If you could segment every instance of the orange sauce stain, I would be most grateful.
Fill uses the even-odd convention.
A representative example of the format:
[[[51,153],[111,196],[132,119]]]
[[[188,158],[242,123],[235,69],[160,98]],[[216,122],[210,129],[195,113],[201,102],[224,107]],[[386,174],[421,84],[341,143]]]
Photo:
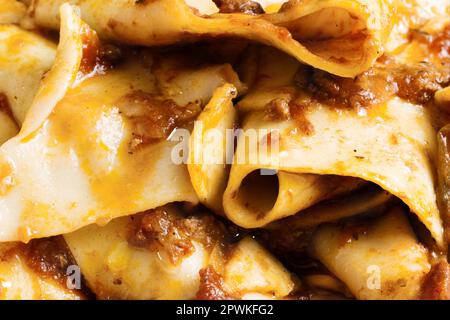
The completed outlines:
[[[20,221],[18,231],[18,239],[21,241],[26,243],[33,238],[47,236],[46,232],[49,228],[49,222],[51,225],[51,229],[55,229],[57,227],[64,227],[64,229],[71,225],[70,219],[63,216],[57,212],[50,204],[26,201],[20,217]]]
[[[53,141],[49,147],[56,146],[68,153],[74,151],[79,160],[82,169],[88,178],[92,194],[99,203],[98,212],[90,212],[86,218],[95,221],[97,216],[108,217],[114,217],[118,212],[127,214],[144,196],[143,189],[154,171],[154,165],[160,154],[157,146],[151,146],[130,154],[128,146],[131,136],[130,124],[114,104],[122,96],[128,93],[131,87],[140,87],[151,91],[150,81],[136,83],[135,77],[131,74],[116,70],[104,75],[100,75],[84,80],[78,87],[71,89],[57,106],[49,121],[49,130]]]

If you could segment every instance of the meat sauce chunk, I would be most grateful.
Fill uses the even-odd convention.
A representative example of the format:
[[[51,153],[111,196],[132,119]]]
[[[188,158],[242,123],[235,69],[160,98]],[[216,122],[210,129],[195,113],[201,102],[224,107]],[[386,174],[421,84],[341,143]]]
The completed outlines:
[[[432,100],[435,92],[447,86],[450,82],[450,71],[447,65],[439,69],[430,63],[424,62],[408,65],[399,63],[392,58],[384,56],[372,68],[354,78],[344,78],[330,74],[324,71],[307,67],[301,67],[297,73],[295,79],[296,85],[310,93],[314,98],[323,103],[342,108],[360,108],[385,102],[395,95],[407,101],[417,104],[424,104]]]
[[[51,237],[49,238],[33,239],[28,244],[23,246],[22,249],[25,255],[27,264],[29,267],[39,274],[45,277],[49,277],[54,279],[65,285],[67,277],[66,273],[67,269],[70,265],[76,265],[76,262],[62,237]]]
[[[82,43],[83,41],[82,50],[82,58],[79,71],[80,73],[79,77],[89,74],[95,71],[100,74],[104,73],[105,71],[113,68],[123,60],[122,52],[119,47],[109,44],[101,42],[98,37],[95,31],[85,26],[82,31]]]
[[[213,267],[209,266],[206,268],[204,268],[199,271],[200,277],[200,284],[199,289],[196,296],[196,299],[201,300],[224,300],[231,299],[224,288],[224,281],[221,275],[217,273]]]
[[[263,14],[264,12],[263,8],[259,3],[254,1],[240,0],[213,0],[219,9],[219,13],[241,13],[254,15],[259,14]]]
[[[410,35],[410,41],[414,40],[423,43],[427,45],[429,49],[431,54],[435,55],[442,60],[450,60],[450,24],[443,29],[439,32],[432,34],[419,30],[411,30]]]
[[[122,114],[130,120],[132,125],[132,139],[129,145],[129,152],[131,153],[148,144],[160,141],[166,139],[176,127],[190,128],[201,111],[200,103],[196,102],[190,103],[184,106],[177,105],[173,100],[167,99],[163,99],[155,95],[139,90],[130,93],[119,99],[117,104]]]
[[[132,221],[129,227],[128,239],[128,243],[136,247],[144,248],[153,251],[158,251],[166,253],[172,263],[177,264],[183,258],[192,254],[195,249],[193,241],[201,243],[207,250],[211,250],[216,244],[225,244],[228,240],[228,230],[212,216],[208,214],[185,215],[168,211],[163,208],[157,208],[132,216]]]

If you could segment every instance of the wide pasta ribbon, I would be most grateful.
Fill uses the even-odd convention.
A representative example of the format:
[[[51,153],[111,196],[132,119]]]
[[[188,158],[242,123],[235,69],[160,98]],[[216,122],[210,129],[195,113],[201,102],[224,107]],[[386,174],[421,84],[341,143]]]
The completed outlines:
[[[16,122],[21,125],[37,91],[38,91],[41,80],[46,72],[51,68],[55,57],[56,45],[42,37],[31,32],[26,31],[14,25],[0,25],[0,92],[5,96],[12,115]]]
[[[191,299],[196,298],[203,299],[236,298],[284,298],[294,289],[295,282],[283,265],[256,241],[250,237],[246,237],[237,242],[231,243],[223,225],[211,214],[198,212],[188,215],[175,205],[167,205],[156,209],[133,216],[117,218],[102,227],[94,225],[86,227],[64,236],[90,287],[100,299],[110,298],[131,299]],[[211,279],[215,279],[215,291],[208,290]],[[159,225],[164,225],[170,233],[158,232]],[[147,239],[142,228],[151,230]]]
[[[270,58],[261,60],[265,76],[260,86],[256,86],[238,105],[242,111],[247,111],[243,125],[244,134],[239,138],[234,161],[223,200],[225,212],[228,218],[238,225],[249,228],[261,227],[273,221],[296,213],[319,201],[345,189],[351,190],[358,186],[358,180],[343,180],[338,176],[358,178],[375,183],[404,201],[428,229],[439,245],[443,245],[443,229],[436,202],[434,165],[431,159],[436,155],[436,130],[433,126],[430,113],[425,107],[407,102],[395,97],[386,102],[359,109],[341,108],[312,100],[309,94],[289,84],[297,68],[292,66],[297,62],[286,56],[268,52]],[[297,106],[291,119],[273,119],[268,116],[267,107],[274,103],[281,99],[280,113],[283,109],[283,100]],[[267,132],[277,132],[278,146],[269,152],[261,152],[263,145],[267,143]],[[266,132],[254,141],[258,147],[249,148],[249,131]],[[275,169],[276,176],[266,176],[258,174],[260,169]],[[266,61],[272,61],[273,65],[268,65]]]
[[[397,207],[390,210],[383,216],[365,223],[345,225],[325,225],[319,228],[312,238],[310,250],[313,256],[319,260],[340,279],[345,283],[355,297],[359,299],[376,300],[407,299],[418,299],[421,295],[423,283],[430,268],[430,263],[427,250],[417,239],[403,210]]]
[[[195,204],[198,200],[190,181],[186,166],[175,163],[172,157],[172,149],[177,142],[165,139],[179,122],[192,120],[211,97],[215,88],[230,82],[240,91],[243,87],[230,65],[206,65],[201,68],[179,68],[179,56],[170,60],[169,54],[157,59],[150,53],[139,51],[113,69],[93,64],[89,70],[92,52],[98,52],[96,35],[80,19],[70,5],[63,5],[61,9],[62,26],[60,44],[57,51],[54,65],[43,81],[29,110],[19,134],[5,143],[1,148],[0,241],[27,241],[32,238],[49,236],[69,232],[91,223],[104,223],[115,217],[132,214],[176,201],[187,201]],[[162,73],[175,75],[168,79],[158,75]]]
[[[273,46],[293,56],[298,60],[337,75],[351,77],[369,68],[383,52],[383,46],[391,30],[390,2],[383,0],[370,1],[360,0],[292,1],[282,7],[280,11],[272,14],[252,15],[236,13],[216,13],[217,9],[212,1],[161,0],[153,1],[133,1],[123,0],[117,1],[80,0],[72,2],[80,6],[82,16],[102,37],[128,44],[152,46],[173,44],[182,42],[221,37],[237,37],[256,41]],[[35,22],[41,26],[55,28],[59,27],[58,8],[66,0],[37,0],[31,10]]]

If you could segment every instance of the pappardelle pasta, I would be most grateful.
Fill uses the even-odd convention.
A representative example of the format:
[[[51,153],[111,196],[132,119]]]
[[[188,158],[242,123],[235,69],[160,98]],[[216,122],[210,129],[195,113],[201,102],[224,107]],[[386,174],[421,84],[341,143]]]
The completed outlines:
[[[450,268],[448,257],[450,234],[450,8],[448,1],[346,0],[116,0],[46,0],[32,1],[0,0],[0,299],[362,299],[450,299]]]

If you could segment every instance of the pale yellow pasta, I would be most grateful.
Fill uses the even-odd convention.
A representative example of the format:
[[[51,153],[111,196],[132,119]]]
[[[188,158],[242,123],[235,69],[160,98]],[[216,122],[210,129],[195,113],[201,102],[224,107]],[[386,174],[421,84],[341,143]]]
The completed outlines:
[[[390,31],[390,2],[381,0],[374,1],[360,0],[356,1],[340,0],[315,1],[311,0],[298,2],[292,0],[291,5],[275,13],[254,16],[238,14],[210,14],[215,11],[213,1],[161,0],[138,3],[126,0],[117,1],[77,0],[71,2],[80,6],[82,17],[104,37],[130,44],[149,45],[163,45],[226,35],[253,40],[276,47],[290,54],[303,62],[342,76],[353,76],[368,68],[383,51],[383,45]],[[35,3],[33,10],[35,23],[45,27],[57,28],[59,24],[58,17],[58,8],[66,0],[42,0]],[[332,18],[335,23],[328,23]]]
[[[222,200],[223,191],[225,190],[228,171],[227,158],[231,158],[232,152],[227,144],[227,136],[234,127],[237,121],[237,115],[232,103],[232,99],[237,95],[236,89],[231,85],[225,85],[217,89],[209,103],[204,109],[198,118],[191,135],[188,162],[188,169],[192,184],[198,196],[200,201],[218,213],[223,213]]]
[[[283,188],[283,178],[278,176],[279,188],[272,191],[272,201],[259,210],[253,210],[246,204],[252,200],[245,197],[246,191],[240,194],[241,186],[249,174],[262,168],[278,170],[279,174],[283,172],[320,175],[314,179],[320,179],[325,175],[334,175],[355,177],[378,184],[391,193],[403,200],[425,225],[439,244],[443,245],[443,228],[436,202],[436,194],[434,186],[435,172],[429,156],[436,154],[436,130],[433,126],[430,111],[422,106],[409,103],[395,97],[384,103],[364,109],[336,109],[332,106],[316,103],[313,108],[307,108],[301,115],[312,129],[312,133],[302,130],[293,119],[280,121],[267,119],[264,107],[272,100],[286,94],[296,97],[301,105],[303,99],[308,99],[308,94],[302,92],[290,85],[288,91],[278,86],[250,93],[242,101],[240,105],[247,115],[243,125],[244,129],[260,130],[265,129],[279,132],[280,138],[279,148],[269,155],[260,152],[255,148],[248,151],[242,137],[238,143],[235,158],[247,159],[242,163],[236,161],[232,166],[227,188],[224,195],[224,206],[227,216],[236,224],[247,227],[260,227],[274,220],[294,214],[305,207],[305,203],[288,206],[284,205],[278,210],[279,195],[288,190],[296,190],[295,187]],[[287,65],[281,60],[289,58],[278,55],[272,57],[272,62],[276,65]],[[318,187],[318,192],[324,192],[324,187]],[[290,198],[281,196],[283,202]],[[277,214],[272,213],[273,208],[277,209]],[[300,190],[305,186],[300,185]]]
[[[3,0],[0,4],[0,24],[6,24],[19,23],[26,13],[26,8],[25,4],[16,0]]]
[[[36,34],[23,30],[16,26],[12,25],[0,25],[0,93],[3,93],[7,98],[15,119],[19,124],[23,123],[26,114],[32,103],[34,97],[39,87],[41,80],[46,72],[52,67],[55,56],[55,44]]]
[[[75,290],[70,290],[65,283],[55,280],[50,276],[44,277],[33,269],[26,263],[27,257],[24,256],[22,247],[25,245],[16,243],[0,243],[0,300],[78,300],[84,296]]]
[[[63,28],[55,64],[42,84],[27,115],[20,133],[1,147],[3,192],[1,196],[0,241],[28,240],[34,238],[66,233],[92,223],[104,223],[115,217],[126,215],[153,208],[175,201],[187,201],[195,204],[198,200],[190,181],[186,165],[177,165],[172,156],[174,147],[178,142],[164,139],[146,142],[136,132],[140,125],[135,118],[135,112],[139,117],[139,99],[143,99],[145,117],[146,103],[163,103],[167,99],[181,101],[189,95],[188,101],[195,106],[212,96],[214,88],[202,83],[214,83],[221,84],[236,81],[237,77],[227,64],[204,68],[204,72],[193,73],[189,70],[175,70],[179,76],[170,80],[176,83],[174,95],[159,93],[156,87],[165,82],[148,71],[151,56],[132,59],[116,68],[95,74],[82,75],[79,71],[82,55],[83,38],[87,27],[76,15],[70,5],[62,6],[63,18]],[[192,77],[183,76],[184,72],[190,73]],[[241,83],[235,82],[235,87],[241,87]],[[158,94],[162,97],[152,102]],[[164,59],[159,65],[164,67]],[[91,32],[88,36],[95,37]]]
[[[428,259],[428,253],[424,246],[419,243],[402,209],[395,208],[376,220],[364,225],[358,229],[358,225],[345,227],[337,226],[322,226],[315,234],[312,241],[312,247],[313,255],[346,284],[354,296],[360,299],[416,299],[420,297],[421,287],[426,275],[430,269],[430,263]]]
[[[450,98],[450,2],[444,0],[193,0],[0,0],[0,299],[224,299],[355,299],[372,300],[421,299],[450,299],[448,251],[450,228],[446,203],[448,197]]]
[[[156,299],[194,299],[200,287],[200,276],[199,271],[210,266],[214,268],[223,279],[223,290],[231,297],[237,298],[256,293],[271,298],[279,298],[287,296],[294,289],[294,284],[289,273],[279,262],[254,240],[250,238],[245,238],[238,243],[233,245],[222,242],[212,242],[213,248],[205,242],[192,238],[193,252],[183,255],[174,262],[170,258],[170,253],[163,249],[148,249],[134,246],[127,241],[133,217],[122,217],[112,221],[104,227],[90,226],[64,236],[91,288],[99,298]],[[179,214],[176,208],[172,206],[167,206],[159,209],[167,211],[170,216]],[[202,222],[196,228],[202,228]],[[222,254],[224,247],[227,252]],[[207,229],[213,232],[219,231]]]

